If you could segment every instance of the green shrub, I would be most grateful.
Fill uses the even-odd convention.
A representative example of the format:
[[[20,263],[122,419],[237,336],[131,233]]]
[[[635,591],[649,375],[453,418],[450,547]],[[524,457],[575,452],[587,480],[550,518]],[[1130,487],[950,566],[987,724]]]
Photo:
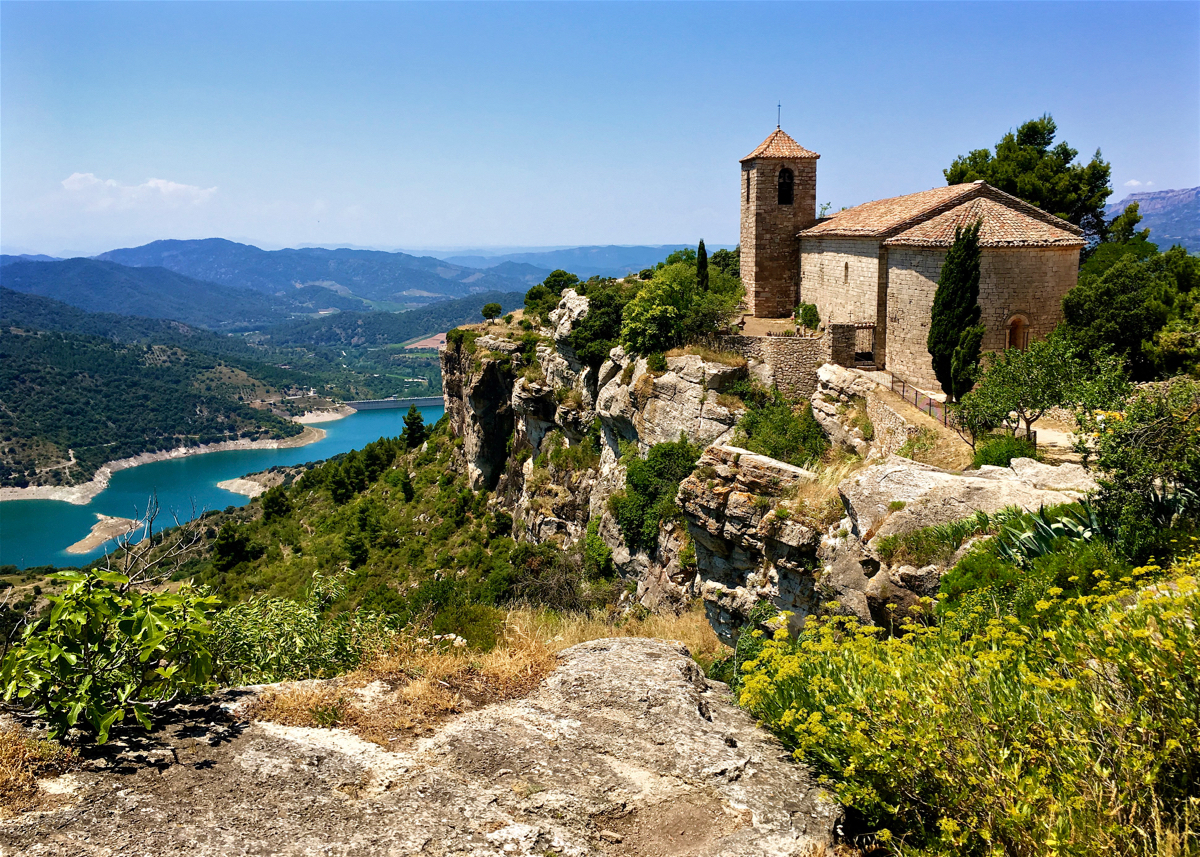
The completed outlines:
[[[365,656],[388,638],[396,623],[377,613],[364,610],[335,613],[329,608],[346,594],[345,582],[315,574],[303,601],[278,598],[256,597],[233,605],[217,614],[212,621],[212,648],[218,681],[231,685],[297,680],[335,675],[357,666]]]
[[[679,484],[693,472],[701,452],[699,448],[691,445],[681,433],[680,441],[657,444],[651,447],[645,459],[634,457],[628,461],[625,487],[610,498],[609,506],[631,551],[652,550],[657,546],[658,531],[662,522],[680,515],[675,500]]]
[[[607,578],[613,576],[614,568],[612,560],[612,551],[599,534],[599,521],[597,516],[593,516],[589,521],[584,542],[584,571],[590,578]]]
[[[1200,383],[1187,378],[1176,378],[1161,385],[1139,389],[1129,401],[1123,413],[1099,413],[1086,417],[1081,424],[1082,431],[1095,438],[1095,459],[1101,474],[1100,489],[1094,503],[1100,517],[1111,525],[1120,553],[1138,560],[1173,552],[1183,541],[1171,541],[1194,533],[1200,506]],[[1089,455],[1093,452],[1084,445],[1080,450]]]
[[[657,351],[648,355],[646,359],[647,367],[648,371],[653,372],[662,373],[667,371],[668,367],[665,356],[662,352]]]
[[[1004,434],[988,437],[979,441],[976,447],[972,465],[977,468],[986,465],[1007,467],[1014,458],[1038,458],[1036,447],[1026,438]]]
[[[780,631],[745,668],[739,700],[793,749],[796,759],[814,768],[858,822],[859,846],[879,845],[891,853],[935,855],[1116,855],[1188,853],[1189,819],[1194,819],[1195,784],[1200,773],[1200,743],[1194,741],[1200,690],[1191,666],[1200,661],[1200,636],[1192,619],[1200,609],[1196,557],[1172,569],[1173,584],[1135,598],[1137,582],[1158,569],[1139,568],[1117,580],[1106,574],[1089,594],[1069,598],[1050,589],[1027,623],[1013,617],[993,618],[973,637],[946,627],[910,628],[904,636],[887,638],[844,617],[810,617],[801,636],[793,641]],[[1171,841],[1185,843],[1184,851],[1170,851]]]
[[[99,743],[104,743],[113,724],[130,714],[149,730],[151,703],[208,688],[212,669],[209,618],[219,602],[186,584],[177,592],[155,592],[131,585],[128,576],[93,569],[58,573],[52,578],[68,585],[62,594],[47,596],[52,609],[44,619],[27,625],[0,665],[0,680],[6,702],[18,701],[49,721],[51,737],[61,737],[70,727],[90,728]]]
[[[776,389],[767,390],[759,385],[748,382],[740,382],[729,386],[726,393],[741,398],[747,410],[738,423],[736,443],[751,451],[799,466],[809,466],[821,458],[830,447],[828,439],[813,415],[810,402],[791,403]]]
[[[994,544],[985,544],[972,551],[944,575],[940,583],[938,614],[947,626],[966,634],[980,633],[991,619],[1014,616],[1025,623],[1039,617],[1044,622],[1054,620],[1057,608],[1046,607],[1047,602],[1057,605],[1056,596],[1067,598],[1090,595],[1104,581],[1123,578],[1132,573],[1130,565],[1115,554],[1109,545],[1101,541],[1064,543],[1060,550],[1037,557],[1027,569],[997,555]]]
[[[539,284],[532,287],[526,294],[524,301],[526,316],[537,319],[543,325],[549,324],[549,315],[557,306],[564,291],[579,285],[579,278],[575,275],[560,269],[552,272]]]
[[[636,292],[634,288],[614,280],[601,280],[587,283],[586,294],[589,303],[587,312],[568,337],[568,342],[580,361],[597,370],[619,341],[624,309]]]
[[[794,316],[799,323],[810,330],[817,330],[820,325],[820,318],[818,310],[815,304],[809,303],[801,303],[796,309]]]
[[[456,328],[447,333],[447,345],[459,354],[465,350],[468,354],[475,354],[475,341],[481,335],[479,331]]]
[[[651,280],[643,285],[636,295],[624,308],[621,331],[621,343],[631,352],[644,355],[661,352],[717,334],[726,328],[734,316],[744,291],[739,280],[718,269],[709,269],[708,289],[702,288],[698,281],[695,261],[680,255],[677,260],[657,267]]]

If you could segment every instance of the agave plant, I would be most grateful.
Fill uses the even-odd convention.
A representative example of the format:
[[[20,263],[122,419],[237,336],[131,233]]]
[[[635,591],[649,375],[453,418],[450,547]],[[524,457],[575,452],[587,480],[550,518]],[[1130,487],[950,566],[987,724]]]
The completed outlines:
[[[1093,506],[1086,499],[1075,506],[1065,508],[1056,516],[1052,517],[1043,505],[1035,515],[1029,517],[1029,527],[1018,529],[1015,521],[1006,526],[996,539],[996,550],[1001,557],[1021,567],[1026,567],[1033,559],[1054,552],[1063,540],[1075,542],[1089,541],[1104,534],[1105,529]]]
[[[1171,528],[1184,518],[1195,513],[1200,506],[1200,496],[1193,490],[1179,486],[1164,485],[1160,488],[1152,487],[1150,493],[1150,500],[1154,523],[1165,529]]]

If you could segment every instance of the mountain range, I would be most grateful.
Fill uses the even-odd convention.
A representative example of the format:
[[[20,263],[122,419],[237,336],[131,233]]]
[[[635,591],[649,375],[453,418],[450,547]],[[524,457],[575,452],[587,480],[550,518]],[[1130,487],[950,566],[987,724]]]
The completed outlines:
[[[543,279],[548,272],[530,266],[484,271],[430,257],[413,256],[406,253],[343,249],[306,248],[271,251],[218,238],[195,240],[161,240],[139,247],[108,251],[95,258],[131,267],[161,267],[200,280],[250,289],[266,295],[288,295],[299,287],[320,287],[335,293],[388,305],[380,308],[397,309],[488,291],[523,291]]]
[[[1182,245],[1189,253],[1200,254],[1200,187],[1195,188],[1133,193],[1118,202],[1109,204],[1105,209],[1109,219],[1121,213],[1127,205],[1137,201],[1142,220],[1138,227],[1151,229],[1150,239],[1164,251],[1174,244]]]
[[[132,269],[112,262],[91,259],[77,258],[63,261],[17,261],[0,267],[0,285],[12,291],[51,298],[89,312],[112,312],[123,315],[176,320],[188,324],[217,329],[245,329],[282,322],[295,314],[316,312],[316,307],[301,304],[300,295],[284,297],[264,294],[247,289],[201,281],[161,267]],[[351,301],[319,288],[319,298],[340,301],[347,308],[366,308],[362,301]],[[325,308],[329,303],[323,300],[316,306]]]
[[[633,246],[608,245],[604,246],[587,246],[540,252],[528,252],[494,256],[472,255],[447,256],[446,262],[494,271],[514,269],[504,267],[513,264],[525,265],[547,270],[564,269],[584,279],[593,276],[623,276],[652,266],[676,250],[693,247],[693,245]],[[709,250],[716,250],[719,246],[715,245]]]

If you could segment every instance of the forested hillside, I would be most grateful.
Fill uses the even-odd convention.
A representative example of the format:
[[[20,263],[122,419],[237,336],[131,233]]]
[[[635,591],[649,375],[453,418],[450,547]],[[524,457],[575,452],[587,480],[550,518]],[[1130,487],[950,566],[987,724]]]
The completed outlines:
[[[271,297],[251,291],[197,280],[162,268],[131,268],[110,262],[79,258],[55,262],[17,262],[0,268],[0,285],[14,291],[53,298],[90,312],[108,312],[154,318],[168,318],[203,327],[218,329],[246,329],[282,321],[297,313],[316,311],[290,298]],[[321,289],[324,295],[336,300],[338,296]]]
[[[510,291],[527,288],[529,284],[522,279],[476,270],[429,257],[365,250],[310,248],[270,251],[222,239],[156,241],[140,247],[115,250],[100,255],[100,259],[131,266],[159,266],[192,277],[267,294],[288,293],[298,285],[315,285],[350,293],[365,299],[412,306],[491,290]]]
[[[500,303],[504,314],[523,307],[524,292],[487,292],[456,300],[443,302],[402,313],[347,313],[316,319],[292,322],[265,330],[260,340],[278,346],[325,346],[342,348],[353,346],[382,346],[401,343],[426,335],[445,331],[466,323],[476,323],[482,320],[481,308],[490,302]]]
[[[1142,227],[1150,229],[1150,239],[1163,250],[1177,244],[1193,254],[1200,254],[1200,186],[1196,188],[1142,192],[1129,194],[1120,201],[1107,205],[1106,215],[1113,219],[1122,213],[1129,205],[1137,203],[1142,217]]]
[[[0,333],[0,485],[22,487],[27,484],[67,485],[88,481],[105,462],[149,451],[239,439],[284,438],[301,432],[301,427],[278,413],[251,407],[246,401],[281,395],[279,390],[215,357],[171,347],[115,343],[102,338],[72,334],[21,331],[5,328]]]

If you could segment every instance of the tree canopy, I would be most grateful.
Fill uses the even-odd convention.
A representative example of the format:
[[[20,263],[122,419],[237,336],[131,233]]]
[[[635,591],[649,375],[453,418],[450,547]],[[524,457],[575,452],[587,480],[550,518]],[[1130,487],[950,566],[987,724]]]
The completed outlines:
[[[1052,407],[1070,407],[1085,411],[1119,408],[1130,390],[1120,359],[1104,351],[1087,353],[1065,335],[1057,332],[1045,340],[1033,341],[1026,350],[1015,348],[987,354],[984,360],[985,368],[975,388],[965,395],[954,413],[955,426],[969,443],[996,428],[1003,427],[1011,435],[1023,426],[1026,433]]]
[[[1067,332],[1083,349],[1108,348],[1124,359],[1132,376],[1139,381],[1200,369],[1200,260],[1177,245],[1163,254],[1149,238],[1149,231],[1136,229],[1141,218],[1134,203],[1110,224],[1109,241],[1099,245],[1081,268],[1078,283],[1062,300]]]
[[[1007,132],[993,150],[982,148],[956,158],[944,173],[947,183],[953,185],[981,180],[1082,228],[1090,241],[1101,240],[1107,231],[1103,208],[1112,190],[1109,186],[1111,169],[1098,148],[1087,164],[1075,162],[1079,152],[1064,141],[1054,144],[1057,128],[1052,116],[1046,114],[1021,125],[1016,132]]]

